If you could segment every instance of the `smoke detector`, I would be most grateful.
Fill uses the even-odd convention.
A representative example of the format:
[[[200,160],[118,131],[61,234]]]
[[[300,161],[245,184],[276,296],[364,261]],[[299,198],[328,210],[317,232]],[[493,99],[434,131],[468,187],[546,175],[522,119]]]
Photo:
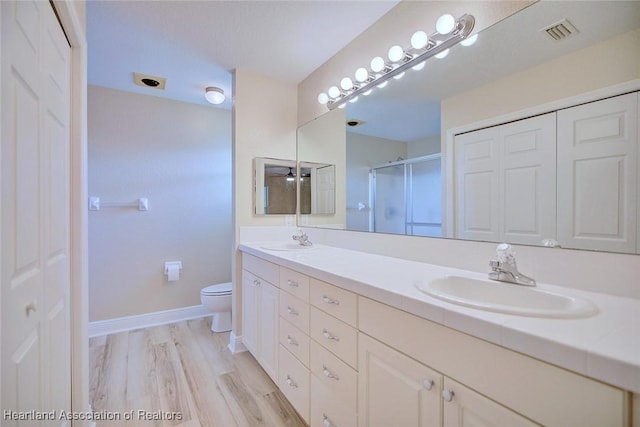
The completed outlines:
[[[144,87],[152,88],[160,90],[164,90],[166,85],[166,78],[149,75],[134,72],[134,84]]]
[[[545,33],[548,37],[557,42],[564,40],[579,33],[578,29],[566,18],[565,18],[560,21],[539,30],[540,31]]]

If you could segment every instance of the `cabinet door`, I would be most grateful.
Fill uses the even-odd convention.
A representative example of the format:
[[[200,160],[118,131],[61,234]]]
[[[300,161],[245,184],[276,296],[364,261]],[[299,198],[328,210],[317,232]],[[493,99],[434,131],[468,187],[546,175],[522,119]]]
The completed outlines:
[[[278,381],[278,324],[279,320],[278,313],[278,290],[275,286],[263,281],[259,287],[259,307],[258,314],[259,320],[258,324],[259,338],[259,355],[258,360],[264,369],[274,381]]]
[[[450,379],[445,377],[443,394],[444,400],[443,410],[445,427],[501,427],[505,426],[514,427],[529,427],[538,425],[510,410],[483,396]]]
[[[637,233],[638,161],[638,93],[632,93],[558,111],[558,240],[563,247],[635,253]]]
[[[442,424],[440,398],[442,387],[442,377],[436,372],[410,358],[363,334],[359,334],[359,376],[358,393],[359,407],[358,418],[360,427],[387,426],[438,426]]]
[[[242,276],[242,312],[243,324],[242,339],[243,343],[256,359],[259,359],[258,348],[258,293],[259,279],[254,275],[244,269]]]

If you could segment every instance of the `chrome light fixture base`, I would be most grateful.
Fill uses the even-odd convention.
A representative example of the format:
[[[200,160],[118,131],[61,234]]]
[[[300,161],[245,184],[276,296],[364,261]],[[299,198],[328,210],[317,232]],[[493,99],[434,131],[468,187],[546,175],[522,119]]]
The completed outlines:
[[[348,90],[340,90],[340,93],[334,97],[328,96],[326,104],[330,110],[340,107],[347,102],[354,101],[359,95],[371,90],[376,87],[381,85],[394,77],[399,75],[409,69],[415,67],[421,63],[434,56],[444,52],[469,37],[475,25],[475,18],[471,15],[465,14],[456,21],[454,29],[450,33],[443,35],[437,31],[428,36],[429,41],[424,48],[420,49],[409,48],[404,50],[404,56],[398,65],[385,63],[384,69],[379,72],[369,71],[369,76],[366,81],[359,83]]]

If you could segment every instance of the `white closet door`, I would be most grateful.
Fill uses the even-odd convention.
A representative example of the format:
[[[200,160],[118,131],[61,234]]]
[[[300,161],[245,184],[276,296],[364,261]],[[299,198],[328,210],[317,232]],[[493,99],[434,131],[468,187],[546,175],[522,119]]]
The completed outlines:
[[[330,165],[312,170],[315,172],[315,180],[312,174],[312,208],[311,212],[317,214],[331,214],[335,212],[335,165]]]
[[[556,197],[555,192],[556,170],[555,154],[556,146],[556,117],[554,112],[544,115],[459,135],[455,139],[456,197],[456,238],[539,245],[544,238],[556,238]]]
[[[499,126],[502,163],[499,181],[501,199],[499,208],[503,213],[500,240],[512,243],[539,245],[544,238],[556,238],[556,113],[550,113],[544,115]]]
[[[499,180],[500,160],[498,127],[494,127],[455,136],[455,161],[456,191],[455,220],[456,238],[473,240],[500,241],[500,213],[498,209],[500,202]]]
[[[637,226],[638,170],[638,96],[636,92],[563,110],[558,112],[558,240],[563,247],[633,253],[637,252],[636,243],[638,236]]]
[[[1,142],[2,218],[1,229],[2,241],[1,296],[2,402],[3,410],[26,411],[70,410],[71,388],[71,360],[69,295],[70,291],[70,215],[69,211],[70,175],[69,147],[70,141],[70,48],[49,2],[1,1],[2,33],[2,135]],[[2,425],[15,426],[18,422],[4,418]],[[59,420],[50,424],[66,425],[67,421]]]

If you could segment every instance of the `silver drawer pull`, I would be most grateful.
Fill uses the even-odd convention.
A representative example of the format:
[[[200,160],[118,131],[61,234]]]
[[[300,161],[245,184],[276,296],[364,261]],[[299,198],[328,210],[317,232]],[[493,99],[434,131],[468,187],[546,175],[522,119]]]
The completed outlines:
[[[328,417],[327,415],[323,413],[323,419],[322,423],[324,427],[337,427],[337,425],[332,422]]]
[[[323,295],[322,298],[323,301],[328,304],[339,305],[340,305],[339,300],[334,299],[326,295]]]
[[[291,287],[295,287],[295,288],[299,287],[299,283],[291,280],[289,280],[291,279],[287,280],[287,284]]]
[[[325,377],[339,381],[339,376],[333,373],[324,365],[322,367],[322,372]]]
[[[286,382],[288,385],[294,388],[298,388],[298,384],[288,375],[287,374]]]
[[[442,391],[442,395],[443,399],[447,402],[451,402],[452,401],[455,394],[454,391],[447,389]]]
[[[322,334],[326,339],[331,340],[338,342],[339,341],[339,337],[336,336],[331,334],[327,329],[323,329]]]
[[[299,312],[290,306],[287,307],[287,312],[292,315],[298,316],[299,314]]]
[[[297,346],[300,344],[295,340],[289,335],[288,335],[286,339],[289,344],[292,345]]]
[[[423,388],[427,390],[428,391],[432,390],[432,389],[434,385],[435,384],[433,380],[429,379],[423,381]]]

